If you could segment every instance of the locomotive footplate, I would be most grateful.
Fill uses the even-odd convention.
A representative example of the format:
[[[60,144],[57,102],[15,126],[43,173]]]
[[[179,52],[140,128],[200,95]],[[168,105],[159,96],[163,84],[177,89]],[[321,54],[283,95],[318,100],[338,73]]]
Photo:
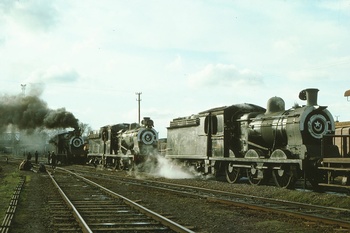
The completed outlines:
[[[298,164],[302,165],[302,160],[300,159],[284,159],[286,160],[280,159],[259,159],[258,161],[254,158],[242,158],[224,157],[210,157],[207,159],[215,161],[226,161],[245,162],[253,162],[272,163],[281,163],[294,164]],[[300,166],[301,168],[303,167],[301,166]]]

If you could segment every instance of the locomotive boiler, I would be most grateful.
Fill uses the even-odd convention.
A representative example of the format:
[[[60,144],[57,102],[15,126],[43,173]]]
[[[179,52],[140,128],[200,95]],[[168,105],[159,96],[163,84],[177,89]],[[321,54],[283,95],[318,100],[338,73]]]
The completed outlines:
[[[72,163],[77,164],[86,164],[87,158],[86,143],[81,134],[81,129],[74,129],[74,130],[62,133],[56,135],[50,139],[50,143],[54,145],[55,149],[55,153],[57,156],[57,162],[64,164],[68,164]]]
[[[117,169],[127,169],[131,167],[135,164],[137,165],[145,161],[156,153],[158,141],[158,132],[153,128],[155,123],[148,117],[144,117],[141,124],[133,123],[132,124],[124,123],[101,127],[99,131],[90,133],[89,138],[89,149],[88,158],[91,163],[96,164],[100,164],[104,166],[113,167]]]
[[[292,187],[298,178],[303,177],[316,187],[324,176],[318,168],[324,156],[331,157],[339,157],[338,148],[325,135],[334,135],[335,125],[333,118],[326,106],[317,105],[317,97],[318,89],[305,89],[299,93],[299,99],[307,101],[306,105],[300,106],[296,105],[289,109],[285,109],[285,101],[278,97],[272,97],[268,102],[266,108],[251,104],[241,104],[211,109],[191,116],[173,119],[167,129],[167,158],[185,162],[194,165],[200,171],[217,175],[223,174],[228,182],[232,183],[237,182],[242,176],[247,177],[250,183],[256,185],[266,183],[272,175],[275,184],[280,187],[287,188]]]

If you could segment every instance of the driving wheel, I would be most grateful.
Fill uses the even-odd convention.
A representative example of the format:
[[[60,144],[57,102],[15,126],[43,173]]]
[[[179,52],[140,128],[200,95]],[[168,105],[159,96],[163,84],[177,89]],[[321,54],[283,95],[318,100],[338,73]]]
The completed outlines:
[[[240,168],[236,167],[233,166],[235,165],[231,162],[230,162],[226,164],[225,170],[226,180],[230,183],[234,183],[238,181],[240,177]]]
[[[293,173],[290,165],[281,165],[281,167],[279,169],[273,170],[273,176],[276,186],[283,188],[293,188],[295,183],[297,179],[294,175]]]

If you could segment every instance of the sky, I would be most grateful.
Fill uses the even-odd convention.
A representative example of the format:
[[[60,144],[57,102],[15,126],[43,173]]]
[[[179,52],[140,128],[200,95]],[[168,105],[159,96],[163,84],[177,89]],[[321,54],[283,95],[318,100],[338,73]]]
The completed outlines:
[[[52,109],[64,108],[93,129],[98,129],[102,126],[124,122],[129,123],[138,121],[138,102],[136,93],[140,93],[141,118],[151,116],[160,137],[166,137],[166,129],[172,119],[198,113],[211,108],[243,103],[251,103],[265,107],[269,98],[276,96],[283,98],[288,109],[296,103],[306,104],[298,98],[300,90],[308,88],[319,88],[318,104],[328,107],[335,119],[342,121],[350,121],[350,103],[344,95],[345,91],[350,89],[350,0],[313,0],[307,1],[299,0],[99,0],[0,0],[0,95],[36,94]],[[26,85],[24,90],[21,85]]]

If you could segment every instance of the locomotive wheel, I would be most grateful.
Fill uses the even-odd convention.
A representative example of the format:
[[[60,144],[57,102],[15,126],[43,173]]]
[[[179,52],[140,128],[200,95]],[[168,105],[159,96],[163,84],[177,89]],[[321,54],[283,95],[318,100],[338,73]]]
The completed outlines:
[[[281,166],[281,168],[276,170],[273,170],[273,176],[276,186],[283,188],[293,188],[295,183],[297,180],[292,171],[291,170],[290,166],[286,165],[287,166]]]
[[[123,159],[117,159],[116,164],[118,169],[123,170],[125,169],[124,164],[122,160]]]
[[[248,180],[251,185],[259,185],[266,184],[269,178],[269,174],[267,170],[259,170],[255,168],[255,165],[252,165],[250,169],[246,169],[247,175]],[[257,174],[262,173],[262,177],[257,176],[259,175]]]
[[[228,183],[234,183],[238,181],[240,177],[240,168],[235,167],[231,166],[234,164],[230,162],[231,163],[227,163],[225,167],[225,171],[226,179]]]
[[[323,171],[321,171],[314,167],[307,167],[305,174],[306,178],[309,182],[311,185],[313,190],[319,192],[323,190],[323,187],[318,184],[321,183],[327,182],[327,173]]]

